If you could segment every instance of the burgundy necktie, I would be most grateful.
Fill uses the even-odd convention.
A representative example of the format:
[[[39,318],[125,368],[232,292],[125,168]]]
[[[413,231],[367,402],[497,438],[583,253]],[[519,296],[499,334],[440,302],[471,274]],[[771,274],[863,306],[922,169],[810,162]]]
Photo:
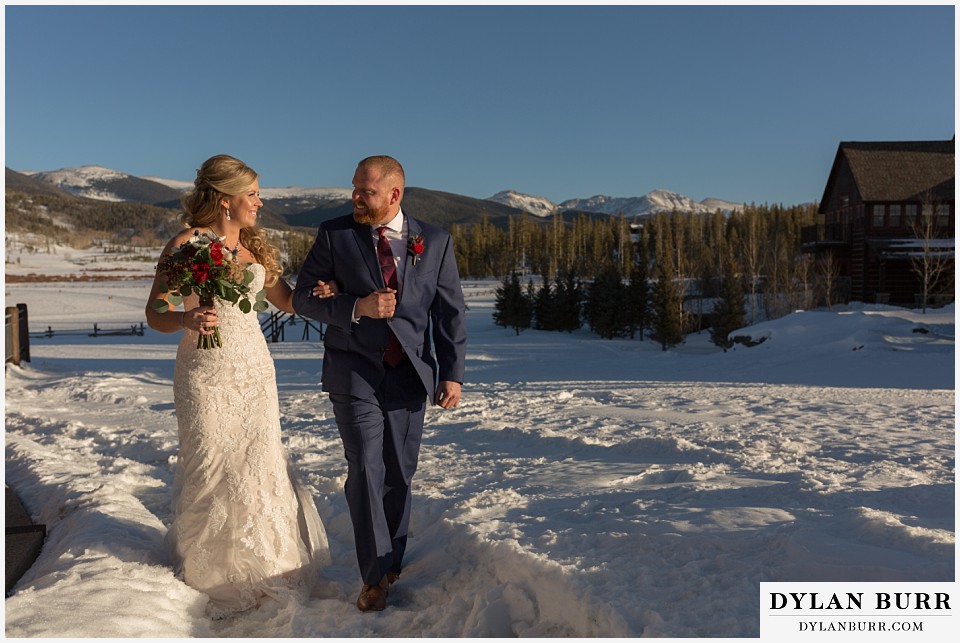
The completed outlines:
[[[396,266],[389,240],[385,237],[386,226],[380,226],[378,230],[377,254],[385,285],[393,290],[398,291],[398,284],[396,272]],[[393,367],[399,363],[403,355],[402,347],[391,329],[388,342],[383,359],[386,363]]]

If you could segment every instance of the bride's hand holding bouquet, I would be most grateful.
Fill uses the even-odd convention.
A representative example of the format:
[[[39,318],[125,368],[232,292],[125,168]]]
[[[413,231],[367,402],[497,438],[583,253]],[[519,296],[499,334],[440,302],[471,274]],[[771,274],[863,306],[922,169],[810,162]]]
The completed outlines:
[[[196,231],[192,237],[183,243],[171,254],[162,256],[156,268],[160,277],[159,292],[166,297],[154,300],[152,306],[157,312],[165,313],[180,305],[185,297],[196,294],[202,306],[212,306],[216,299],[238,306],[243,313],[260,312],[268,308],[264,289],[251,296],[250,286],[255,276],[248,264],[238,262],[236,250],[228,250],[220,238],[211,232]],[[214,326],[209,334],[201,333],[198,338],[197,349],[207,349],[223,346],[219,328]]]

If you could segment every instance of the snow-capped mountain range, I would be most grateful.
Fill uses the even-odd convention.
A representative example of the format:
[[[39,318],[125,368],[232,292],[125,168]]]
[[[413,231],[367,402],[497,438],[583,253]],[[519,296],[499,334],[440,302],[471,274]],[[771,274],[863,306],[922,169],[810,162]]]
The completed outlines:
[[[665,190],[654,190],[641,197],[614,197],[599,195],[584,199],[572,199],[556,204],[543,197],[526,195],[512,190],[506,190],[493,195],[489,200],[512,206],[538,216],[550,216],[557,212],[567,210],[576,210],[614,215],[621,213],[626,217],[646,216],[659,212],[711,213],[720,210],[728,214],[743,205],[712,198],[699,202],[677,193]]]
[[[108,168],[96,165],[88,165],[72,168],[37,172],[25,171],[21,173],[44,181],[74,195],[106,201],[120,201],[131,200],[121,196],[115,188],[121,182],[136,179],[150,181],[167,187],[179,192],[185,192],[193,188],[193,182],[153,176],[136,177]],[[309,198],[323,200],[350,199],[352,190],[348,188],[324,187],[309,188],[299,187],[281,187],[279,188],[261,188],[261,197],[265,199],[286,199]]]
[[[560,211],[559,206],[550,200],[544,197],[524,194],[511,190],[498,192],[498,193],[488,198],[488,200],[510,206],[527,212],[536,216],[545,217],[551,216]]]
[[[627,217],[645,216],[659,212],[711,213],[720,210],[728,214],[742,205],[718,199],[709,199],[699,202],[677,193],[665,190],[655,190],[638,197],[615,197],[598,195],[587,198],[567,200],[557,204],[544,197],[528,195],[512,190],[505,190],[491,196],[487,200],[519,209],[539,217],[547,217],[564,210],[575,210],[614,215],[621,213]],[[78,196],[107,201],[119,201],[136,200],[130,195],[134,185],[144,180],[180,193],[192,188],[192,182],[152,176],[137,177],[97,165],[88,165],[51,171],[25,171],[20,173],[43,181]],[[261,197],[266,200],[277,199],[308,199],[312,201],[330,201],[350,199],[351,188],[323,187],[261,187]]]
[[[52,171],[26,172],[22,173],[55,186],[69,193],[98,200],[111,201],[122,201],[127,200],[118,194],[116,190],[110,188],[112,184],[132,177],[121,172],[100,166],[90,165],[72,168],[66,168]]]

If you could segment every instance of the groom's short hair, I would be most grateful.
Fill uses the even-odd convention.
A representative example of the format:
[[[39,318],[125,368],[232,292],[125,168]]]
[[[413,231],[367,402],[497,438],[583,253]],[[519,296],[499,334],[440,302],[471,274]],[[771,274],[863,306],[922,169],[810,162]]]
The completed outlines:
[[[395,159],[386,155],[374,155],[363,159],[358,165],[358,167],[377,167],[381,172],[382,177],[396,175],[401,179],[401,187],[405,181],[405,175],[401,164]]]

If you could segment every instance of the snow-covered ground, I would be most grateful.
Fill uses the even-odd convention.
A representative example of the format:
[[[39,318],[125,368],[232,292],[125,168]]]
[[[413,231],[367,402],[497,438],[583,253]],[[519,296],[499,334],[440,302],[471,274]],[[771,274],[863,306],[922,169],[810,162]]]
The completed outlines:
[[[954,308],[920,313],[881,305],[801,312],[742,331],[766,342],[724,353],[710,344],[706,332],[665,353],[650,341],[600,339],[587,333],[523,332],[520,336],[492,324],[494,282],[467,282],[469,345],[464,401],[456,410],[430,410],[415,489],[409,562],[383,613],[360,614],[353,604],[360,586],[344,494],[345,465],[330,403],[318,389],[322,346],[314,340],[271,344],[278,372],[285,441],[327,527],[334,563],[324,573],[327,591],[321,599],[291,595],[233,619],[213,623],[204,616],[205,596],[175,579],[161,542],[170,518],[170,491],[177,450],[171,380],[177,335],[87,336],[93,328],[125,328],[142,322],[149,280],[5,284],[5,304],[27,303],[31,330],[84,331],[31,339],[31,363],[5,367],[6,479],[49,534],[40,557],[5,601],[5,634],[14,637],[287,637],[511,637],[649,636],[679,638],[758,637],[761,581],[951,581],[955,574],[955,441]],[[7,245],[7,274],[81,274],[84,253],[29,253],[14,261]]]

